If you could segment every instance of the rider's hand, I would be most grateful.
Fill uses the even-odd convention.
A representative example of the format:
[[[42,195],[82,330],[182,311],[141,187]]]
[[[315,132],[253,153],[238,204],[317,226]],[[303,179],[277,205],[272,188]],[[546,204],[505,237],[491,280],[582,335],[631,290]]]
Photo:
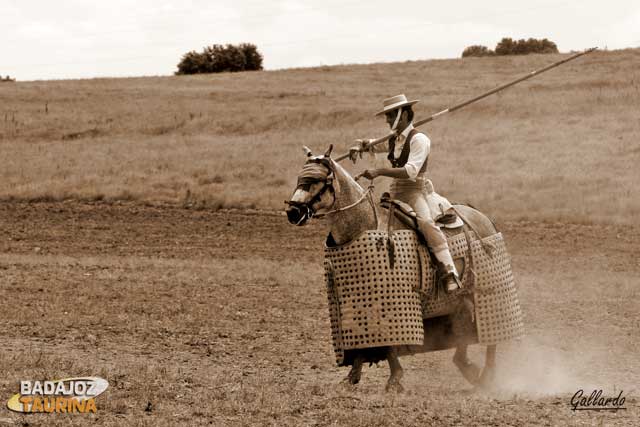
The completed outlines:
[[[355,164],[357,160],[358,157],[362,158],[362,150],[360,146],[354,146],[349,148],[349,159]]]
[[[369,152],[371,149],[370,143],[372,139],[358,139],[355,141],[357,145],[349,148],[349,157],[355,165],[356,160],[358,156],[362,159],[362,152]]]
[[[367,169],[357,176],[356,179],[357,180],[361,177],[363,177],[367,179],[372,180],[379,176],[379,173],[377,169]]]
[[[371,151],[371,146],[370,144],[372,140],[370,139],[357,139],[356,142],[359,145],[362,152],[367,152]]]

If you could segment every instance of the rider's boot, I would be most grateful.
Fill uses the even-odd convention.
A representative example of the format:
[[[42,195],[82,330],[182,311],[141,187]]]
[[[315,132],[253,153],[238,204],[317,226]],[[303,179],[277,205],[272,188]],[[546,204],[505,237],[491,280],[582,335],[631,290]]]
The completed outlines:
[[[426,241],[429,247],[433,252],[434,256],[441,266],[442,280],[446,292],[454,292],[462,287],[448,245],[446,236],[435,224],[432,219],[425,217],[417,221],[419,229]]]
[[[449,250],[448,248],[435,252],[435,255],[441,266],[443,286],[447,293],[454,292],[462,288],[460,280],[455,266]]]
[[[450,264],[445,266],[445,274],[443,278],[444,283],[444,287],[447,293],[454,292],[462,287],[456,270],[454,265]]]

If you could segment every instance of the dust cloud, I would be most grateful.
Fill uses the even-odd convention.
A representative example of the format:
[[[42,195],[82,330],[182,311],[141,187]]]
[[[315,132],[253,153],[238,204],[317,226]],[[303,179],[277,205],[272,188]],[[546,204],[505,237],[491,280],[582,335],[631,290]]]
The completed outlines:
[[[611,353],[600,344],[594,342],[587,345],[579,340],[571,340],[564,337],[551,338],[536,336],[529,336],[508,345],[498,346],[498,363],[496,373],[497,394],[518,395],[525,397],[540,397],[573,394],[580,390],[590,391],[603,389],[608,395],[623,388],[627,392],[637,388],[631,381],[623,364],[611,364]]]

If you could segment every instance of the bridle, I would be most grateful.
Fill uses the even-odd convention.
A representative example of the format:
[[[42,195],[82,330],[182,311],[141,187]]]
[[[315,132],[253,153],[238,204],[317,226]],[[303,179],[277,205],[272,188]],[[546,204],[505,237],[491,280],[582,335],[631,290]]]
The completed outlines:
[[[361,203],[368,196],[370,196],[375,186],[370,185],[368,189],[361,196],[358,200],[351,204],[343,207],[339,208],[323,213],[319,214],[315,214],[315,217],[319,218],[327,215],[345,211],[354,207]],[[370,202],[373,207],[375,213],[375,206],[373,205],[373,201],[370,197]]]
[[[329,160],[322,157],[310,159],[303,167],[297,182],[296,191],[300,189],[308,191],[312,185],[322,182],[323,186],[308,200],[304,202],[290,201],[284,203],[298,210],[300,214],[300,218],[295,225],[300,225],[309,219],[316,215],[313,205],[320,201],[326,192],[331,191],[335,196],[335,190],[333,186],[333,180],[332,171]]]
[[[335,196],[335,190],[332,183],[333,179],[328,177],[322,180],[324,184],[318,192],[306,202],[285,201],[285,204],[295,207],[303,214],[300,219],[296,224],[297,226],[308,219],[310,219],[315,216],[321,217],[327,214],[316,214],[313,205],[321,200],[321,199],[326,192],[330,190]],[[295,190],[305,186],[310,186],[315,183],[322,182],[319,180],[313,180],[308,178],[300,180]]]
[[[299,210],[302,214],[296,225],[299,225],[305,221],[313,217],[320,218],[333,214],[351,209],[359,204],[372,194],[373,189],[373,185],[369,186],[368,190],[363,193],[359,199],[350,205],[334,209],[330,211],[322,213],[317,213],[313,207],[314,204],[320,201],[322,197],[327,191],[331,191],[335,195],[335,190],[333,186],[333,176],[330,174],[323,179],[315,177],[307,177],[303,176],[299,177],[296,189],[303,188],[322,181],[324,184],[320,190],[307,201],[303,202],[285,201],[285,204],[294,207]],[[375,210],[373,201],[370,196],[370,201]],[[313,162],[317,164],[322,162]]]

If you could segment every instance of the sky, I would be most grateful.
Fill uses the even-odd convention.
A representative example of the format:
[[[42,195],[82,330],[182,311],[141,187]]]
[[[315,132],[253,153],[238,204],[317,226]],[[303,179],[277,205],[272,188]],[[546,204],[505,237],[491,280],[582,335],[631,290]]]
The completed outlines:
[[[0,76],[8,75],[20,81],[35,80],[172,75],[183,53],[215,44],[254,43],[263,55],[266,69],[459,57],[466,45],[481,44],[493,48],[501,38],[547,38],[555,42],[562,52],[593,47],[616,49],[640,46],[640,0],[530,0],[523,2],[511,0],[456,1],[396,0],[329,0],[317,1],[273,0],[268,2],[255,0],[214,1],[194,0],[116,0],[102,1],[80,0],[43,1],[29,0],[0,0]]]

